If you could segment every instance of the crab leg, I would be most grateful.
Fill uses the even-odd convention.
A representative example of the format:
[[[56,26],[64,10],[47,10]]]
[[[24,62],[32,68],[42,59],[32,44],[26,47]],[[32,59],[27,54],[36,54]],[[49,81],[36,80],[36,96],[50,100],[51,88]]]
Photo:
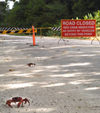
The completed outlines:
[[[18,103],[17,107],[19,108],[22,103],[22,107],[23,105],[23,100],[22,100]]]

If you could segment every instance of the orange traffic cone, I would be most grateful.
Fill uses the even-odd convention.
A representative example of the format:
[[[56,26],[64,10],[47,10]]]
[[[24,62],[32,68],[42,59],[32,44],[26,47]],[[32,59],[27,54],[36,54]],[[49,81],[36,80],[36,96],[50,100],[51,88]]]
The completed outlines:
[[[37,45],[35,43],[35,33],[34,26],[32,26],[33,34],[33,46]]]

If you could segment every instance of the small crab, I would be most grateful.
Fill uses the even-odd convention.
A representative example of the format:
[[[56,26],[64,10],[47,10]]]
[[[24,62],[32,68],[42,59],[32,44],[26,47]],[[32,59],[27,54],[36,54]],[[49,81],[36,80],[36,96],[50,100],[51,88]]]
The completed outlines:
[[[34,63],[28,63],[27,65],[30,67],[37,65]]]
[[[30,106],[30,103],[28,99],[26,98],[23,99],[22,97],[14,97],[11,99],[6,101],[6,103],[9,107],[13,108],[12,107],[11,103],[15,103],[18,102],[17,107],[19,108],[22,103],[22,107],[23,106],[23,102],[24,102],[26,103],[24,104],[29,103]]]

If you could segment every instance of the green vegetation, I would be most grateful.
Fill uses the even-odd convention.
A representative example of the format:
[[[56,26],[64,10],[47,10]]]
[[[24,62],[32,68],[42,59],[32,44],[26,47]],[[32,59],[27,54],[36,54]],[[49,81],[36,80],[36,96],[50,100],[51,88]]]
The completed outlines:
[[[88,13],[88,14],[84,16],[84,19],[95,19],[96,21],[97,26],[99,24],[100,26],[100,10],[97,11],[93,12],[93,15],[92,13]]]
[[[4,23],[4,19],[6,16],[6,5],[8,5],[4,2],[0,2],[0,24],[2,25]]]
[[[5,2],[0,2],[0,24],[1,22],[3,26],[7,26],[24,27],[29,27],[33,25],[36,27],[49,27],[53,26],[58,23],[59,23],[61,19],[69,19],[78,17],[79,18],[84,18],[85,15],[89,16],[91,14],[93,17],[95,13],[92,13],[100,9],[100,0],[66,0],[19,0],[19,2],[15,0],[5,0]],[[14,1],[14,5],[12,9],[8,9],[7,1]]]

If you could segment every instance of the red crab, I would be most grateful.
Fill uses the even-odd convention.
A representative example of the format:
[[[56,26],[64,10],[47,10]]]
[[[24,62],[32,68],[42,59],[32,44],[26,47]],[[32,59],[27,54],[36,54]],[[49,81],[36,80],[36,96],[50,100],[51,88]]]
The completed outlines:
[[[11,103],[15,103],[18,102],[17,107],[19,108],[22,103],[22,107],[23,106],[23,102],[25,102],[25,104],[28,102],[30,106],[30,103],[28,99],[27,98],[23,99],[22,97],[14,97],[10,100],[7,100],[6,103],[8,106],[12,108]]]

